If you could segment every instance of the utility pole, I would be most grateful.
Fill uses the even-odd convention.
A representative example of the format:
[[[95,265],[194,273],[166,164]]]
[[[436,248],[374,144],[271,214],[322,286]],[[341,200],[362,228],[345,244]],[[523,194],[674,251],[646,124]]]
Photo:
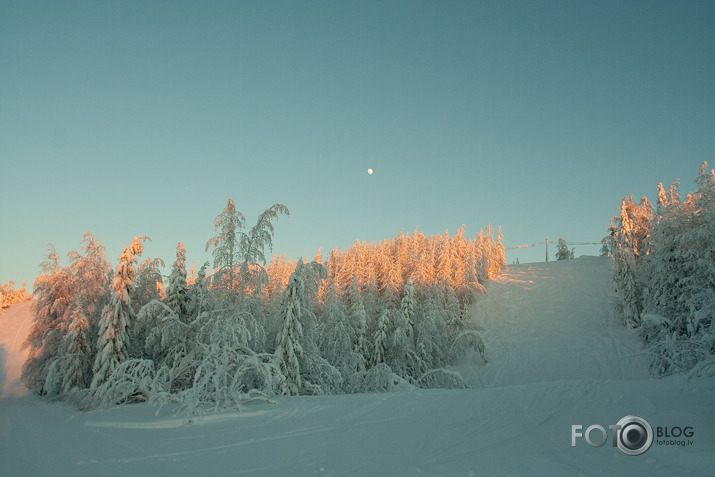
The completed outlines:
[[[549,260],[549,256],[548,249],[549,240],[547,236],[545,239],[546,257],[546,262],[550,261]]]

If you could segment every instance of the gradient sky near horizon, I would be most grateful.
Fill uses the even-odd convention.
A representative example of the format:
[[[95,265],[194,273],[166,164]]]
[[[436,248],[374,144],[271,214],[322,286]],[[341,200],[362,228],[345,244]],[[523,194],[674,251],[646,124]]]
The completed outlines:
[[[277,221],[273,252],[296,257],[313,256],[317,249],[348,248],[355,240],[376,242],[419,227],[426,235],[455,231],[462,223],[470,236],[489,223],[502,227],[506,247],[563,237],[574,242],[600,241],[625,194],[655,199],[656,185],[681,179],[681,193],[691,191],[701,161],[715,162],[715,2],[701,1],[376,1],[204,1],[0,1],[0,283],[34,281],[50,242],[62,256],[78,248],[85,230],[103,241],[112,264],[134,235],[149,235],[143,258],[163,258],[168,275],[178,241],[184,241],[189,263],[210,260],[203,247],[214,233],[213,221],[231,197],[252,225],[260,212],[279,201],[292,211]],[[508,262],[542,261],[543,246],[507,252]],[[598,247],[576,247],[576,254],[598,254]]]

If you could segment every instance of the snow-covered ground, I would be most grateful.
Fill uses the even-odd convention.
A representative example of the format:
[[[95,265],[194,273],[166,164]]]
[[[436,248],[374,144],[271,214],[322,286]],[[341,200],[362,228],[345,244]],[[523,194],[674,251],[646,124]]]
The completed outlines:
[[[276,404],[249,405],[244,411],[217,414],[190,421],[167,410],[139,404],[83,414],[64,404],[51,404],[38,397],[23,395],[16,381],[23,357],[19,348],[30,321],[29,304],[16,305],[0,314],[0,351],[2,391],[0,402],[0,475],[154,475],[371,475],[375,476],[526,475],[712,475],[715,461],[715,410],[712,378],[685,382],[683,378],[651,379],[637,338],[611,315],[609,293],[609,262],[603,258],[582,258],[570,261],[515,266],[503,276],[487,285],[488,295],[473,308],[474,320],[484,328],[490,361],[486,366],[474,356],[458,367],[473,387],[466,390],[418,390],[381,394],[278,398]],[[655,428],[693,427],[692,446],[657,445],[657,441],[643,456],[628,456],[612,446],[610,439],[601,447],[591,447],[581,438],[571,447],[571,426],[612,425],[626,415],[641,415]],[[592,440],[600,440],[600,432],[593,431]]]

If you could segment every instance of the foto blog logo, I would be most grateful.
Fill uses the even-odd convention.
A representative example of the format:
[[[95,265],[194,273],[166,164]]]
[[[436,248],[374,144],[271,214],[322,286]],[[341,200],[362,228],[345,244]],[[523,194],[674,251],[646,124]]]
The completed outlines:
[[[612,434],[612,446],[617,448],[627,455],[636,456],[644,453],[652,446],[654,435],[652,427],[647,420],[639,416],[628,415],[619,420],[617,424],[608,426]],[[584,438],[587,443],[592,447],[600,447],[604,445],[608,439],[608,434],[605,428],[597,423],[588,427],[582,433],[583,425],[572,425],[571,438],[571,446],[576,446],[577,438]]]
[[[693,445],[693,440],[689,439],[694,436],[694,427],[688,426],[656,427],[655,434],[653,428],[647,420],[639,416],[629,415],[619,420],[617,424],[607,426],[611,432],[612,446],[617,448],[624,453],[631,456],[637,456],[646,452],[654,442],[660,446],[688,446]],[[583,438],[590,447],[601,447],[608,441],[608,433],[603,426],[596,424],[588,427],[584,431],[582,425],[571,425],[571,446],[575,447],[578,439]]]

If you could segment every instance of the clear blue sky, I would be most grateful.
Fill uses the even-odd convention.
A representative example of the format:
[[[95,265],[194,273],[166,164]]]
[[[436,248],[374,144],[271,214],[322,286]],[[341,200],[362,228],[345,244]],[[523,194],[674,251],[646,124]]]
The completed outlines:
[[[156,1],[4,1],[0,2],[0,282],[34,280],[50,241],[61,255],[78,248],[84,230],[102,240],[112,263],[135,234],[150,236],[143,258],[160,257],[170,266],[178,240],[185,243],[189,262],[200,264],[209,258],[203,247],[214,232],[212,222],[230,196],[252,224],[259,213],[277,201],[289,207],[292,216],[277,221],[274,252],[300,257],[362,241],[378,241],[419,226],[427,235],[456,230],[463,223],[469,236],[488,224],[502,225],[506,247],[565,236],[569,241],[600,241],[624,194],[654,198],[657,183],[681,179],[683,192],[691,190],[701,161],[715,161],[715,2],[678,1],[360,2]],[[508,262],[543,260],[543,247],[508,253]],[[577,247],[577,254],[596,254],[599,247]]]

